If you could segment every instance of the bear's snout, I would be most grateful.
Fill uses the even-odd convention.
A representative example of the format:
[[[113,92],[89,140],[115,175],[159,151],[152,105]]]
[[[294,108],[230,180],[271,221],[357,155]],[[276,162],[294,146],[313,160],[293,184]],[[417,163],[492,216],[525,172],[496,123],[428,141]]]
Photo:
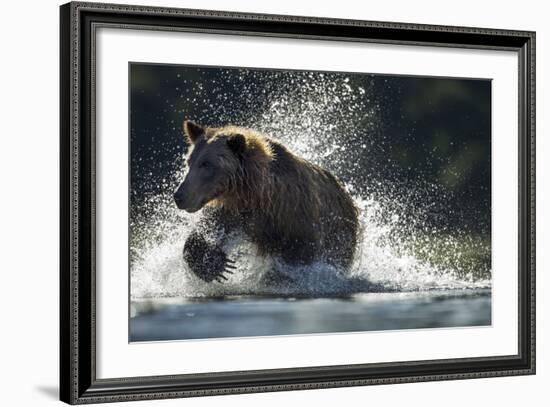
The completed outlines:
[[[183,199],[181,197],[180,198],[176,192],[174,195],[174,199],[176,204],[179,209],[185,209],[185,207]]]
[[[176,191],[173,196],[176,204],[178,208],[183,210],[187,209],[186,196],[186,195],[183,190],[183,185],[180,185],[180,186]]]
[[[184,210],[190,213],[196,212],[201,209],[205,202],[198,200],[196,194],[192,195],[188,193],[184,187],[184,182],[177,190],[174,194],[174,199],[176,204],[179,209]]]

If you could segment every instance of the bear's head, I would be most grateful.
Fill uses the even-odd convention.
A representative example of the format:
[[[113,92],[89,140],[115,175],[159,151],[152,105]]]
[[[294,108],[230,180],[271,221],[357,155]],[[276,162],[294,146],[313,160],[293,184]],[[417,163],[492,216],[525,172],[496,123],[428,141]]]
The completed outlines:
[[[251,195],[250,189],[259,182],[257,172],[263,168],[272,158],[271,148],[267,139],[254,133],[247,129],[231,126],[218,128],[204,127],[186,119],[183,126],[185,135],[190,145],[186,158],[188,170],[183,181],[174,194],[174,198],[178,208],[191,212],[195,212],[212,202],[224,204]]]

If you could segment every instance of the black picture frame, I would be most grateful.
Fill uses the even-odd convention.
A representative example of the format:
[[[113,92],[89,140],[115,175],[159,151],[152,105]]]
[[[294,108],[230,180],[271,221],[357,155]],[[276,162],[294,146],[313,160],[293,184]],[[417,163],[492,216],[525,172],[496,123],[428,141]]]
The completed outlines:
[[[61,153],[60,176],[60,397],[63,402],[75,404],[306,389],[531,374],[535,373],[535,32],[304,17],[236,13],[228,12],[73,2],[60,6],[60,145]],[[519,166],[518,170],[519,230],[518,240],[519,256],[518,270],[519,354],[505,356],[328,366],[230,372],[101,379],[96,378],[95,257],[95,97],[94,41],[95,29],[100,26],[113,26],[136,30],[163,30],[329,40],[516,51],[519,57]]]

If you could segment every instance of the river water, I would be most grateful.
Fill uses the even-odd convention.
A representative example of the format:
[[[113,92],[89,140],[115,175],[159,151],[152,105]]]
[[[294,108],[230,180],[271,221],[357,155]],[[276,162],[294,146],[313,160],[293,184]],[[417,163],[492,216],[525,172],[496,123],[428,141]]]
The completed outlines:
[[[386,293],[361,293],[343,297],[321,298],[283,298],[244,296],[232,296],[214,299],[193,299],[178,297],[134,301],[131,308],[130,341],[150,341],[253,336],[286,335],[386,330],[454,327],[483,326],[491,324],[491,294],[489,289],[463,289],[459,290],[434,290],[426,292]]]

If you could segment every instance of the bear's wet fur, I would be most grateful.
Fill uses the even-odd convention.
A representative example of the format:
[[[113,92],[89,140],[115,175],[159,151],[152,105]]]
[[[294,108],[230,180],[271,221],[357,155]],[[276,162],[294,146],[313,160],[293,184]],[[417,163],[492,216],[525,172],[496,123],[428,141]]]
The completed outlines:
[[[245,233],[256,246],[260,255],[278,256],[289,265],[305,265],[317,261],[323,261],[345,269],[351,266],[356,246],[358,229],[358,211],[351,197],[340,182],[328,171],[293,154],[280,142],[247,128],[228,126],[216,128],[202,126],[190,121],[184,121],[184,130],[190,146],[187,156],[188,173],[174,195],[178,208],[193,212],[203,209],[204,213],[202,219],[186,240],[183,251],[185,260],[190,268],[197,276],[206,281],[226,279],[224,273],[230,272],[235,266],[222,250],[224,240],[232,230],[238,229]]]

